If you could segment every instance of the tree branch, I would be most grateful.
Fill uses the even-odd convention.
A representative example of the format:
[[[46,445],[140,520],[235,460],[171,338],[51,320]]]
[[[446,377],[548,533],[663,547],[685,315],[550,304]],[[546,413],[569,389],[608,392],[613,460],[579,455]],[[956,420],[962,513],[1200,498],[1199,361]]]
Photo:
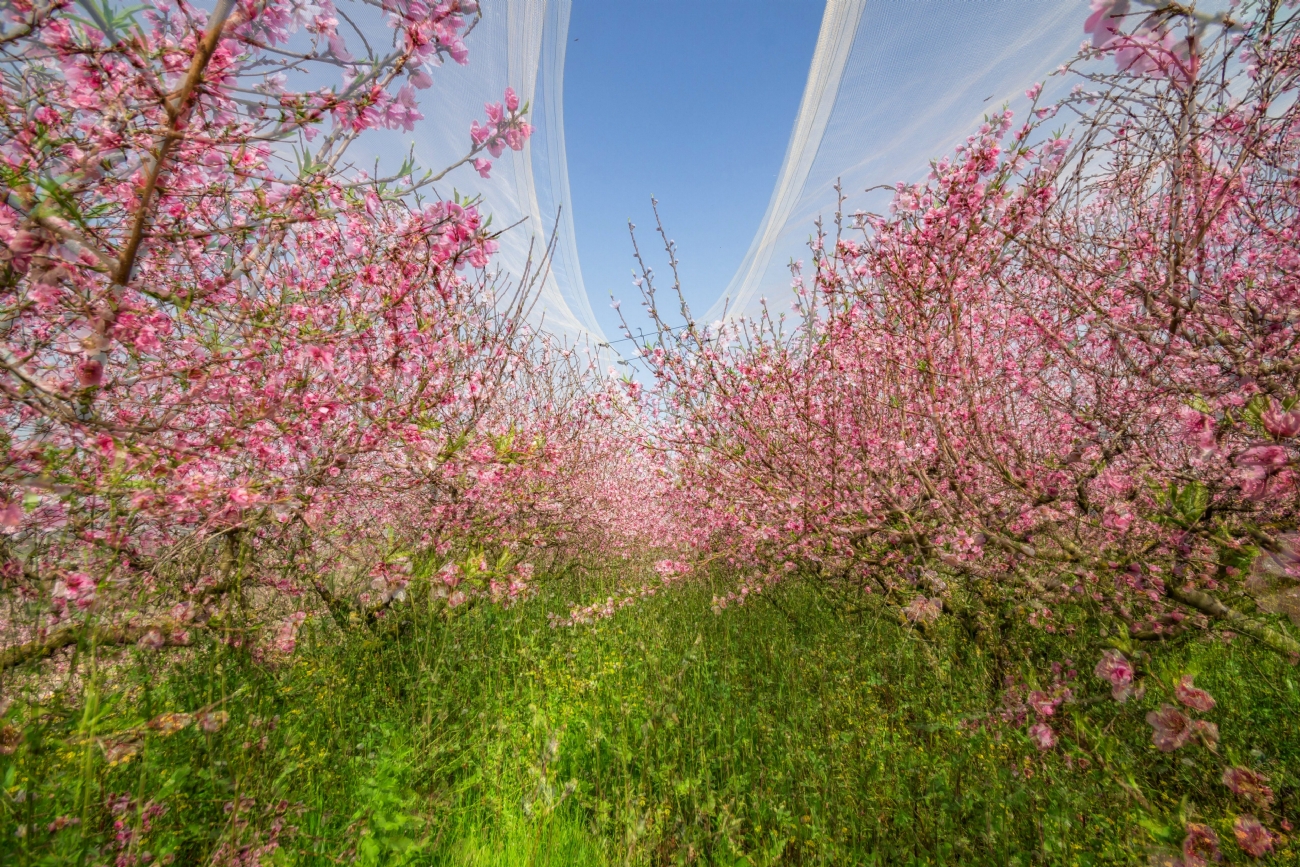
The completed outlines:
[[[171,636],[184,628],[178,621],[165,620],[134,625],[118,625],[92,626],[81,623],[65,625],[51,632],[43,638],[6,648],[0,652],[0,671],[5,671],[26,663],[47,658],[64,648],[75,645],[91,643],[102,646],[122,646],[134,644],[150,632],[157,631],[163,638],[163,645],[180,646],[182,642],[173,640]]]
[[[1236,610],[1229,607],[1204,592],[1196,590],[1181,589],[1171,585],[1166,585],[1167,595],[1182,604],[1207,615],[1228,622],[1237,630],[1256,639],[1273,650],[1293,660],[1300,659],[1300,644],[1289,636]]]
[[[187,76],[173,99],[167,101],[165,105],[169,118],[168,128],[160,145],[157,157],[146,179],[145,185],[126,245],[120,254],[113,278],[117,285],[126,286],[130,280],[136,258],[146,230],[152,198],[172,147],[182,136],[180,126],[184,119],[190,98],[210,60],[227,21],[235,5],[235,0],[220,0],[209,19],[208,30],[198,45]]]

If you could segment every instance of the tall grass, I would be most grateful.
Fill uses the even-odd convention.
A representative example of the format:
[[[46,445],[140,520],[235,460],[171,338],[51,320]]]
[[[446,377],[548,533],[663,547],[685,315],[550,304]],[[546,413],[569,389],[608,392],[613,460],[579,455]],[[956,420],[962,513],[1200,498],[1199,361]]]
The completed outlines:
[[[23,695],[5,720],[23,733],[16,751],[1,758],[0,862],[7,864],[203,863],[516,865],[651,864],[1131,864],[1178,843],[1189,819],[1215,826],[1231,862],[1233,802],[1218,777],[1227,758],[1268,772],[1279,798],[1278,816],[1296,815],[1300,696],[1295,669],[1239,639],[1162,648],[1151,677],[1170,681],[1187,670],[1218,699],[1219,756],[1194,747],[1169,755],[1155,751],[1143,715],[1158,697],[1119,706],[1089,673],[1097,649],[1041,632],[1019,636],[1020,657],[991,660],[958,631],[921,634],[879,612],[844,612],[805,586],[778,587],[745,606],[714,613],[706,586],[648,599],[592,626],[549,629],[545,613],[607,592],[601,581],[569,579],[510,609],[483,607],[446,619],[410,605],[375,630],[339,631],[328,619],[310,622],[298,654],[278,667],[254,663],[243,650],[210,646],[179,662],[137,652],[130,659],[81,661],[82,676]],[[1057,749],[1041,754],[1019,726],[997,715],[1007,674],[1032,680],[1072,654],[1081,672]],[[164,713],[197,710],[230,715],[216,732],[193,723],[171,734],[144,726]],[[1272,862],[1295,863],[1298,850],[1284,842]]]

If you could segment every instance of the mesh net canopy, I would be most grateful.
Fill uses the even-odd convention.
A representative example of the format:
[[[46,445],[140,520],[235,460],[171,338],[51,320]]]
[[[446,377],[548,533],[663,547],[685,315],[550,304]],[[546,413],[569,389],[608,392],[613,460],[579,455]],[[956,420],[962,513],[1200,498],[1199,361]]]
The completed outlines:
[[[757,314],[764,299],[775,314],[792,299],[790,263],[806,259],[815,221],[833,214],[837,205],[836,183],[843,188],[846,212],[884,209],[892,192],[871,187],[923,180],[931,161],[944,156],[976,129],[986,114],[1008,105],[1021,117],[1028,102],[1023,92],[1078,53],[1090,4],[1085,0],[828,0],[803,98],[777,183],[762,222],[745,257],[726,289],[704,316],[706,322]]]
[[[431,88],[419,93],[420,119],[410,133],[376,130],[359,140],[351,155],[359,169],[377,165],[379,173],[394,171],[409,154],[420,167],[438,172],[462,159],[470,146],[469,124],[484,117],[484,104],[501,102],[506,87],[513,87],[522,102],[529,104],[534,133],[520,151],[505,150],[493,163],[489,178],[481,178],[472,165],[460,165],[432,186],[437,197],[482,197],[481,210],[490,215],[494,229],[505,229],[499,239],[500,249],[491,266],[505,282],[516,285],[529,277],[542,278],[538,298],[530,317],[531,323],[573,345],[598,346],[607,341],[594,317],[583,283],[572,223],[563,120],[563,77],[570,8],[569,0],[490,0],[481,4],[481,16],[465,40],[470,53],[468,66],[448,62],[436,71]],[[360,31],[380,40],[392,38],[379,9],[369,6],[365,20],[352,17]]]
[[[978,127],[983,116],[1008,104],[1022,115],[1026,89],[1075,55],[1082,41],[1089,0],[828,0],[805,89],[777,182],[761,224],[734,277],[702,319],[706,322],[756,314],[765,300],[777,311],[792,299],[790,262],[806,259],[815,221],[835,212],[837,182],[843,186],[846,210],[881,210],[891,194],[869,187],[922,180],[930,165]],[[480,195],[495,227],[508,227],[493,267],[516,282],[536,266],[553,237],[554,249],[533,315],[535,324],[573,344],[608,345],[585,291],[572,222],[563,118],[563,78],[571,0],[491,0],[482,4],[482,17],[466,40],[471,55],[469,66],[444,65],[420,100],[424,117],[412,134],[383,133],[370,140],[368,158],[383,163],[412,151],[419,165],[436,168],[458,161],[468,146],[468,124],[511,85],[530,106],[535,133],[522,151],[504,153],[485,180],[467,165],[453,171],[437,185],[439,195]]]

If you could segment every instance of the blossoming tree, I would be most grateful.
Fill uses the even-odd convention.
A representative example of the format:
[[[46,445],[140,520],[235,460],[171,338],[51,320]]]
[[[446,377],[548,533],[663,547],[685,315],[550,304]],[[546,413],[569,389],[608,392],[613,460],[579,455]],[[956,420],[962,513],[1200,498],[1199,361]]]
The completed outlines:
[[[486,176],[503,149],[521,149],[532,130],[512,89],[467,128],[464,158],[434,174],[408,163],[381,178],[346,168],[348,148],[370,129],[409,129],[420,117],[417,97],[442,59],[468,62],[465,37],[478,19],[474,0],[358,2],[351,8],[273,0],[220,0],[209,10],[178,0],[128,10],[110,2],[9,4],[0,34],[0,382],[1,449],[0,518],[4,589],[13,603],[5,617],[0,665],[7,668],[79,644],[185,644],[201,629],[231,642],[257,645],[263,624],[282,617],[275,643],[288,650],[308,604],[324,605],[341,621],[372,618],[405,592],[414,559],[487,546],[497,553],[466,590],[525,584],[527,551],[574,535],[586,513],[550,507],[568,466],[598,474],[618,464],[589,459],[602,437],[590,371],[524,325],[544,258],[513,287],[498,283],[484,269],[497,245],[476,202],[437,196],[438,179],[464,163]],[[386,45],[351,25],[358,15],[384,15]],[[290,91],[287,76],[304,74],[316,89]]]
[[[898,187],[889,215],[856,214],[816,241],[811,275],[796,280],[802,323],[786,333],[772,317],[710,331],[691,325],[677,335],[664,326],[659,345],[646,350],[672,422],[659,433],[683,452],[684,488],[694,493],[720,544],[776,573],[797,564],[845,584],[890,595],[922,619],[943,608],[959,612],[1003,593],[1027,594],[1046,623],[1056,602],[1090,601],[1137,633],[1155,635],[1208,616],[1288,653],[1300,652],[1294,638],[1224,601],[1245,594],[1266,610],[1290,610],[1297,573],[1294,471],[1300,390],[1295,364],[1294,231],[1295,85],[1294,23],[1267,3],[1242,8],[1256,17],[1202,19],[1173,9],[1155,13],[1132,34],[1111,33],[1077,62],[1075,89],[1016,129],[1010,111],[996,113],[922,184]],[[1069,139],[1044,132],[1047,120],[1070,112],[1078,118]],[[1106,72],[1094,60],[1116,55],[1119,71]]]
[[[1010,111],[997,111],[921,184],[896,186],[889,214],[843,214],[812,243],[812,267],[795,275],[797,322],[770,313],[706,329],[690,321],[678,331],[659,309],[649,268],[643,274],[648,307],[661,329],[642,354],[656,377],[657,444],[678,456],[682,487],[714,551],[763,582],[799,573],[851,598],[873,593],[918,630],[948,614],[994,655],[1004,654],[1005,627],[1022,619],[1048,630],[1090,628],[1109,649],[1096,669],[1121,701],[1134,692],[1133,642],[1156,641],[1189,629],[1231,629],[1296,661],[1300,647],[1280,613],[1300,624],[1300,541],[1295,467],[1300,457],[1300,296],[1296,296],[1299,28],[1292,7],[1248,2],[1213,17],[1179,6],[1130,7],[1126,0],[1097,0],[1082,55],[1053,78],[1055,100],[1033,86],[1030,121],[1017,126]],[[1185,713],[1212,709],[1214,701],[1185,677],[1148,719],[1159,750],[1218,742],[1215,723]],[[1065,686],[1028,703],[1032,737],[1046,750],[1056,743],[1052,711],[1071,694]],[[1236,832],[1242,847],[1255,856],[1269,849],[1270,832],[1253,816],[1243,816]],[[1211,844],[1189,830],[1188,864]],[[1230,789],[1247,791],[1242,769],[1229,769]]]

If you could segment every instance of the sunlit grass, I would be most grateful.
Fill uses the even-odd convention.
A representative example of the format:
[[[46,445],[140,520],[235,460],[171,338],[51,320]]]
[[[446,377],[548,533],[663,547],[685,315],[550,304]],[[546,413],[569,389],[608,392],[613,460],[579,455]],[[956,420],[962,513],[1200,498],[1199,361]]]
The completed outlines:
[[[4,780],[3,861],[8,864],[152,862],[203,863],[265,852],[261,863],[465,864],[1123,864],[1145,861],[1152,846],[1175,846],[1189,818],[1215,826],[1231,859],[1233,804],[1219,780],[1224,756],[1268,771],[1280,799],[1279,817],[1295,813],[1299,697],[1295,669],[1239,640],[1164,649],[1155,668],[1169,677],[1188,670],[1219,700],[1220,757],[1191,747],[1170,756],[1155,751],[1142,716],[1155,700],[1116,706],[1090,672],[1094,650],[1037,632],[1018,636],[1027,654],[1001,673],[1035,678],[1054,660],[1077,656],[1079,705],[1066,706],[1060,748],[1044,754],[995,714],[1003,694],[992,662],[955,627],[923,637],[885,614],[838,612],[812,591],[791,587],[715,615],[705,587],[650,598],[592,626],[550,629],[545,614],[605,588],[568,581],[510,610],[484,606],[448,620],[406,609],[378,631],[340,634],[329,621],[314,621],[290,662],[256,665],[242,651],[210,647],[172,668],[146,656],[26,712],[22,747],[0,760]],[[224,709],[231,718],[215,733],[193,724],[172,735],[139,727],[162,712]],[[104,750],[123,731],[141,731],[137,754],[110,766]],[[1296,851],[1282,847],[1274,863],[1291,863]],[[83,693],[93,693],[101,710],[89,714]],[[148,817],[150,801],[167,809]]]

